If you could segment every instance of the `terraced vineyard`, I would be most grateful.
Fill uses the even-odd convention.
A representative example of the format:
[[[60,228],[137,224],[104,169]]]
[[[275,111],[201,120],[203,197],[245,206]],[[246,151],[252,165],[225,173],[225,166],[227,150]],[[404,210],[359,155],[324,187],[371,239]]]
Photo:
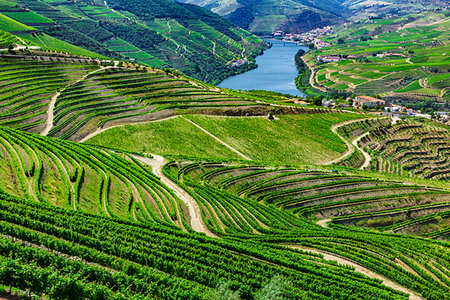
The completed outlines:
[[[419,250],[426,244],[435,242],[407,237],[402,233],[421,235],[441,239],[448,239],[448,222],[446,218],[449,206],[450,192],[431,187],[410,185],[389,181],[382,181],[349,173],[332,173],[328,171],[265,167],[256,165],[242,166],[217,163],[199,163],[173,162],[165,166],[164,173],[188,191],[197,202],[206,225],[214,234],[238,236],[287,245],[304,250],[332,254],[351,260],[362,266],[369,266],[377,272],[414,289],[424,290],[418,286],[432,278],[437,290],[448,291],[448,269],[441,269],[446,263],[442,261],[434,263],[434,259]],[[371,230],[363,230],[362,228],[377,229],[396,234],[378,234]],[[437,253],[432,257],[444,257]],[[429,294],[425,297],[432,299],[433,295]],[[410,243],[425,244],[414,246]]]
[[[392,181],[382,181],[349,173],[338,174],[329,172],[252,166],[228,166],[221,164],[208,163],[178,164],[167,165],[166,173],[197,194],[197,200],[202,208],[204,220],[211,230],[217,234],[246,232],[247,233],[272,233],[281,230],[300,228],[305,225],[305,219],[295,217],[294,215],[302,216],[314,221],[335,219],[336,223],[364,227],[376,228],[384,231],[405,232],[421,235],[448,238],[448,231],[441,231],[449,226],[445,218],[448,213],[450,196],[450,192],[424,186],[408,185]]]
[[[149,171],[142,167],[133,156],[100,149],[61,140],[48,138],[11,129],[0,127],[0,146],[1,152],[0,167],[2,171],[0,180],[2,189],[11,194],[41,202],[94,214],[125,219],[163,223],[189,230],[181,211],[184,204]]]
[[[443,180],[448,180],[450,176],[450,134],[448,128],[444,127],[440,127],[428,122],[404,121],[398,123],[391,127],[382,127],[372,132],[361,140],[362,144],[373,153],[374,157],[372,164],[373,169],[382,172]]]
[[[68,87],[59,95],[55,108],[54,127],[50,130],[49,135],[66,139],[81,140],[96,128],[117,124],[118,122],[147,121],[158,119],[172,115],[174,109],[185,109],[199,107],[205,108],[209,107],[214,108],[226,106],[255,105],[254,101],[238,98],[214,91],[204,86],[199,86],[194,82],[180,76],[174,76],[159,70],[135,70],[119,67],[106,69],[91,75],[76,85]]]
[[[38,295],[44,294],[55,297],[121,299],[142,297],[180,299],[208,299],[213,295],[215,286],[221,279],[232,283],[231,290],[238,290],[244,299],[253,299],[259,290],[269,283],[276,273],[282,282],[276,281],[291,297],[306,299],[345,299],[352,296],[367,300],[373,297],[384,299],[407,299],[406,294],[381,284],[380,280],[371,279],[353,271],[351,267],[339,265],[323,259],[323,255],[290,249],[265,243],[254,243],[241,240],[221,240],[211,239],[199,234],[189,234],[154,223],[142,224],[105,218],[79,212],[75,213],[44,204],[28,202],[1,192],[0,231],[0,270],[9,270],[0,276],[1,282],[23,289],[29,289]],[[437,242],[432,245],[438,250],[443,249]],[[56,263],[62,268],[52,268]],[[434,295],[442,295],[435,289]],[[395,273],[402,273],[397,269]]]
[[[0,71],[2,75],[0,79],[0,101],[1,105],[0,114],[0,125],[4,126],[8,126],[33,132],[41,132],[45,127],[45,122],[47,118],[47,110],[52,97],[56,92],[69,84],[73,83],[98,67],[94,65],[76,63],[70,62],[61,62],[57,63],[51,62],[32,61],[12,59],[0,59]]]
[[[336,123],[336,133],[341,136],[345,141],[347,139],[348,145],[352,145],[352,150],[343,157],[338,160],[333,162],[333,164],[349,167],[356,168],[364,168],[367,163],[365,155],[357,147],[360,140],[371,131],[391,123],[392,122],[390,118],[378,118],[376,119],[367,119],[361,121],[357,120],[353,122],[349,122],[345,123],[340,126]]]
[[[268,48],[268,44],[261,39],[212,13],[205,9],[192,5],[185,5],[165,0],[143,0],[75,1],[8,0],[0,2],[0,30],[4,30],[45,49],[63,51],[91,57],[100,56],[137,62],[152,67],[167,67],[183,71],[187,75],[212,83],[217,83],[230,76],[247,70],[252,67],[246,64],[237,68],[228,67],[233,61],[246,57],[252,61],[261,51]]]
[[[4,54],[0,60],[1,113],[0,118],[0,299],[26,293],[29,297],[63,299],[223,299],[230,295],[237,299],[267,299],[273,296],[289,299],[450,299],[449,218],[450,190],[447,184],[449,128],[427,121],[400,121],[322,108],[302,108],[285,105],[290,97],[268,92],[223,90],[173,71],[110,60],[105,61],[40,50],[31,55]],[[385,160],[395,159],[401,176],[357,169],[362,167],[360,158],[361,146],[380,160],[376,167],[391,166]],[[89,7],[85,10],[100,16],[103,12]]]
[[[444,10],[387,18],[362,19],[355,23],[335,27],[336,34],[322,38],[334,45],[309,52],[304,57],[308,65],[315,70],[311,80],[323,90],[338,90],[350,92],[360,95],[380,95],[386,100],[404,106],[409,103],[414,109],[433,109],[439,111],[448,109],[447,102],[450,96],[448,89],[448,71],[450,47],[448,40],[448,35],[450,24],[447,12]],[[328,55],[336,55],[343,57],[341,61],[322,64],[316,59]],[[424,104],[431,101],[433,105]]]

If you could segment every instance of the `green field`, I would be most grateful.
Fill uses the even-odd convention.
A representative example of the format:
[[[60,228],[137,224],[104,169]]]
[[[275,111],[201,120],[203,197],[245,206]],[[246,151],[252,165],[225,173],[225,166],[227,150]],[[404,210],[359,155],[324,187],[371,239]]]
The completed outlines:
[[[289,164],[320,163],[337,157],[347,149],[344,143],[335,135],[330,130],[331,125],[343,121],[362,117],[354,114],[328,114],[324,115],[313,115],[279,116],[280,120],[271,121],[264,118],[254,117],[246,118],[214,117],[190,115],[186,117],[226,143],[256,161],[269,162],[275,164]],[[199,157],[213,157],[223,159],[236,159],[236,154],[232,152],[182,118],[167,120],[141,125],[129,125],[112,129],[102,133],[89,140],[89,143],[131,151],[155,153],[161,155],[177,155]],[[307,155],[314,152],[313,156]]]
[[[188,156],[205,158],[226,159],[239,159],[239,156],[193,125],[185,119],[181,117],[177,117],[173,119],[165,120],[137,125],[129,125],[113,128],[92,138],[88,142],[91,144],[101,145],[114,148],[137,152],[152,153],[163,155]]]
[[[3,12],[3,14],[19,22],[24,23],[38,23],[47,24],[52,23],[54,22],[50,19],[46,18],[33,12]]]

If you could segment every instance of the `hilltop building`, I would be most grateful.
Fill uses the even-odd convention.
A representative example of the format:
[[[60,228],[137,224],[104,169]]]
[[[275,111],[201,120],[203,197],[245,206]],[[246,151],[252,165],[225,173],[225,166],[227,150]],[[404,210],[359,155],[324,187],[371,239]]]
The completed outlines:
[[[377,108],[384,107],[386,106],[386,102],[383,100],[368,96],[358,96],[354,99],[353,104],[353,106],[357,108],[367,107],[370,108]]]
[[[338,56],[319,56],[318,55],[317,60],[325,63],[332,62],[338,62],[342,59]]]

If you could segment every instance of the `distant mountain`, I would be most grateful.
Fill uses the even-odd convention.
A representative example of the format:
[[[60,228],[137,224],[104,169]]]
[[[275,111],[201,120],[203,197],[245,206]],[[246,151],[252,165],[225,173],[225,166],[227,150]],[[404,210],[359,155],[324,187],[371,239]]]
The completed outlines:
[[[244,57],[253,58],[268,46],[265,42],[209,10],[193,5],[174,2],[167,0],[109,0],[105,1],[89,0],[68,0],[54,1],[16,0],[10,1],[0,0],[0,18],[9,20],[0,23],[0,29],[4,30],[48,48],[54,47],[57,43],[48,40],[50,36],[99,54],[118,59],[131,59],[150,66],[177,69],[192,77],[212,83],[216,83],[230,75],[246,70],[252,66],[244,65],[239,68],[228,67],[231,62]]]
[[[392,15],[401,15],[433,9],[450,9],[450,2],[447,0],[347,0],[342,3],[342,5],[351,11],[351,15],[350,19],[355,20],[370,17],[386,17]]]
[[[282,30],[299,33],[307,31],[314,28],[343,22],[345,16],[347,16],[348,9],[341,5],[341,1],[335,0],[277,0],[273,1],[255,0],[233,0],[229,1],[213,0],[186,0],[187,2],[197,4],[209,8],[214,12],[218,13],[226,17],[239,26],[257,34],[270,34],[277,30]]]

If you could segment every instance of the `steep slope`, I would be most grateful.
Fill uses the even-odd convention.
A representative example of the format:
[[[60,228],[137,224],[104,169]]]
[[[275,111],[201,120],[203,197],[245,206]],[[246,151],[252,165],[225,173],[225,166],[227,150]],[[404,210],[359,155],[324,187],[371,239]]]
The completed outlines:
[[[49,2],[29,0],[14,0],[12,5],[0,2],[0,17],[10,18],[23,27],[17,25],[15,30],[11,25],[0,27],[44,47],[53,45],[55,41],[51,40],[50,36],[84,48],[108,57],[119,59],[135,60],[150,66],[175,68],[190,76],[209,82],[217,82],[232,74],[238,73],[255,66],[247,65],[237,68],[228,67],[228,64],[237,59],[247,57],[251,60],[267,46],[263,41],[207,10],[193,5],[182,4],[166,0],[126,1],[108,1]]]
[[[271,34],[277,30],[283,30],[294,33],[299,33],[307,31],[314,28],[341,22],[346,12],[345,8],[341,6],[340,2],[335,0],[327,1],[320,0],[316,1],[304,0],[273,1],[263,0],[250,0],[222,1],[212,0],[206,1],[188,0],[187,2],[205,6],[213,11],[225,16],[233,22],[241,27],[249,30],[254,33],[261,34]]]
[[[442,9],[446,9],[450,8],[449,2],[444,0],[417,0],[413,1],[407,0],[372,1],[362,0],[346,0],[341,4],[351,10],[352,15],[349,19],[357,20],[369,17],[385,17],[391,15],[401,15],[421,12],[425,10]]]
[[[294,107],[287,104],[290,97],[268,92],[243,92],[221,89],[169,70],[154,69],[146,66],[31,49],[27,51],[4,51],[0,56],[2,108],[0,136],[0,288],[15,289],[48,298],[73,299],[210,299],[222,292],[239,294],[241,299],[259,299],[268,293],[299,299],[447,299],[450,280],[448,230],[448,186],[439,181],[420,179],[420,185],[400,177],[382,178],[381,174],[349,169],[332,172],[335,166],[302,166],[279,155],[278,166],[250,161],[245,144],[232,138],[243,128],[252,136],[241,135],[248,145],[257,142],[267,147],[247,147],[261,158],[267,148],[276,153],[277,133],[299,142],[320,140],[319,147],[342,153],[346,146],[328,127],[334,123],[367,116],[358,114],[331,113],[330,109]],[[165,158],[151,155],[153,148],[131,135],[136,127],[125,125],[190,113],[229,115],[218,122],[211,117],[183,116],[168,121],[182,119],[187,122],[173,126],[197,128],[203,135],[197,135],[199,145],[212,140],[219,145],[208,150],[225,153],[220,162],[211,154],[203,161],[190,155],[165,164]],[[134,153],[85,143],[75,143],[110,127],[124,124],[131,134],[128,143],[136,143]],[[295,116],[270,120],[248,116],[266,116],[270,113],[304,114],[310,125],[296,126]],[[184,146],[175,129],[162,125],[180,149]],[[316,146],[303,155],[317,156]],[[152,139],[152,132],[143,130],[144,137]],[[232,121],[231,116],[247,116]],[[158,142],[167,139],[161,133]],[[315,128],[311,135],[302,134]]]
[[[377,18],[365,19],[335,28],[335,35],[322,38],[326,41],[332,43],[332,46],[308,52],[303,58],[314,71],[311,81],[321,88],[330,92],[339,90],[343,90],[359,95],[378,95],[393,103],[418,109],[440,111],[449,109],[448,102],[450,98],[449,85],[449,60],[450,46],[449,39],[450,19],[447,11],[439,10],[388,18]],[[321,63],[317,58],[332,55],[342,56],[341,60],[337,62]]]

